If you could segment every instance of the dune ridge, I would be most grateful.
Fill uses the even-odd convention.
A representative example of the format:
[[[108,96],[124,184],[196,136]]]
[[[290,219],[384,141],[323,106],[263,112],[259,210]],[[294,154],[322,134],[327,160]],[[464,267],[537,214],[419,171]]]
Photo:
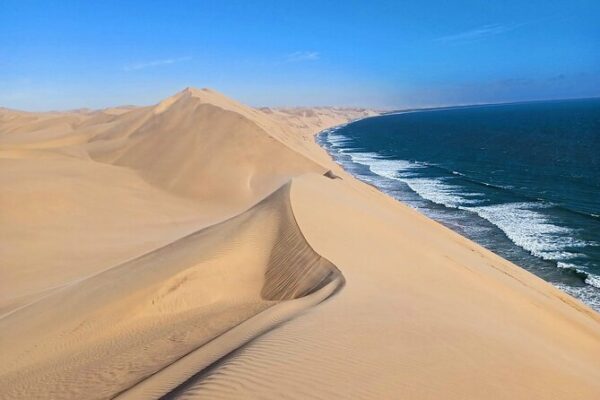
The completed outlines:
[[[0,314],[21,306],[45,290],[50,290],[152,250],[191,232],[242,212],[296,176],[309,171],[324,173],[326,168],[294,150],[276,137],[286,132],[259,111],[239,104],[214,91],[189,88],[154,106],[131,109],[116,114],[104,112],[27,113],[4,110],[0,122],[0,182],[4,189],[0,199],[0,228],[2,260],[0,274],[11,283],[0,295]],[[56,128],[53,121],[40,131],[40,121],[68,119],[69,129]],[[274,127],[269,135],[261,125]]]
[[[253,109],[210,89],[188,88],[152,106],[38,113],[0,109],[0,286],[0,398],[268,398],[541,399],[594,399],[600,397],[600,316],[585,305],[534,276],[348,175],[314,142],[315,133],[330,126],[377,114],[372,110],[315,108]]]
[[[229,339],[231,349],[302,309],[325,299],[322,294],[305,302],[284,305],[271,317],[262,315],[258,321],[252,321],[254,316],[274,305],[307,296],[330,284],[335,288],[344,281],[336,267],[313,251],[303,237],[295,221],[289,200],[290,184],[286,184],[250,209],[228,220],[201,230],[133,260],[76,283],[0,319],[4,343],[20,343],[3,350],[3,364],[0,370],[0,385],[6,398],[34,397],[71,398],[75,397],[104,398],[122,392],[211,341],[211,347],[219,349],[196,360],[194,367],[204,366],[226,353],[218,336],[237,326],[242,338]],[[176,382],[181,384],[188,376]]]

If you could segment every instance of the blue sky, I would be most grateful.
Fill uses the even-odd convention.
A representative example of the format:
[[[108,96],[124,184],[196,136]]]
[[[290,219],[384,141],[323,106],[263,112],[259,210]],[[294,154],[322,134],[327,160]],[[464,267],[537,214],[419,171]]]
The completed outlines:
[[[600,1],[571,0],[439,1],[206,1],[0,1],[0,106],[31,110],[101,107],[120,104],[151,104],[188,86],[211,87],[251,105],[320,105],[365,106],[395,108],[540,99],[600,96]]]

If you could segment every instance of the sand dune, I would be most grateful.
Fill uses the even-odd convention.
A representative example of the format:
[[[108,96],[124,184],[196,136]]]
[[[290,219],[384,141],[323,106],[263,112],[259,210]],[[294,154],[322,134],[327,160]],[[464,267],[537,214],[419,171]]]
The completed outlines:
[[[552,399],[600,399],[600,317],[591,309],[532,275],[346,174],[314,143],[313,135],[321,129],[375,113],[360,109],[252,109],[211,90],[189,88],[153,106],[38,114],[0,109],[0,327],[0,398],[269,398]]]
[[[263,128],[265,118],[252,118],[254,111],[230,101],[215,92],[189,89],[162,102],[152,110],[153,116],[130,135],[127,145],[120,147],[110,161],[116,165],[128,167],[140,172],[143,177],[154,184],[171,192],[203,201],[213,201],[239,207],[249,204],[273,191],[293,176],[309,171],[324,172],[324,168],[289,148]],[[107,160],[107,155],[103,153],[103,159]],[[236,164],[236,168],[231,168],[232,163]]]
[[[332,299],[257,339],[174,391],[170,398],[193,399],[207,398],[242,399],[252,393],[255,398],[329,398],[490,399],[595,399],[599,392],[598,315],[535,277],[404,207],[384,208],[387,199],[373,191],[352,187],[339,180],[327,181],[315,176],[306,176],[295,182],[292,192],[292,203],[301,228],[315,248],[338,266],[347,280],[345,287]]]
[[[103,111],[80,113],[76,112],[36,114],[3,110],[0,122],[0,181],[3,187],[0,203],[2,261],[0,271],[8,287],[0,295],[0,313],[6,312],[47,291],[142,254],[198,229],[243,211],[285,183],[293,176],[309,171],[324,172],[325,168],[292,150],[258,125],[274,124],[258,111],[246,107],[210,90],[187,89],[157,105],[114,114]],[[55,120],[69,120],[69,129],[61,130],[54,125]],[[40,133],[40,121],[47,121],[47,129]]]
[[[201,230],[145,255],[65,287],[0,319],[4,347],[0,383],[5,397],[106,398],[124,391],[202,346],[228,330],[274,304],[306,296],[342,277],[337,269],[310,248],[296,224],[289,201],[289,185],[285,185],[251,209],[226,221]],[[196,366],[202,367],[209,364],[201,359]],[[176,381],[181,384],[188,376]]]

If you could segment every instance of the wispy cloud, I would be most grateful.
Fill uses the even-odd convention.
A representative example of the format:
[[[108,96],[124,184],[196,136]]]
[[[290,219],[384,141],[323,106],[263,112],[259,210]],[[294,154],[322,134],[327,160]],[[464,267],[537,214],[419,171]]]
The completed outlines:
[[[463,43],[481,40],[512,31],[524,25],[525,24],[487,24],[473,29],[458,33],[444,36],[435,39],[436,41],[444,43]]]
[[[313,51],[296,51],[285,56],[284,58],[285,62],[292,62],[313,61],[317,60],[321,57],[320,56],[319,52]]]
[[[146,62],[143,62],[125,65],[123,68],[126,71],[131,71],[140,70],[148,68],[156,67],[178,63],[188,61],[192,59],[192,57],[187,56],[185,57],[174,58],[154,60]]]

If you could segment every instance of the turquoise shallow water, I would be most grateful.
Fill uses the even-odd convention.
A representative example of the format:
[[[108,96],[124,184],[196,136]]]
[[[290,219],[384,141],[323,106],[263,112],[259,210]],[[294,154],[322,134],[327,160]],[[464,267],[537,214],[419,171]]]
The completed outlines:
[[[600,99],[588,99],[463,107],[395,113],[366,119],[325,131],[319,137],[319,141],[342,166],[360,179],[366,181],[539,276],[600,310]]]

